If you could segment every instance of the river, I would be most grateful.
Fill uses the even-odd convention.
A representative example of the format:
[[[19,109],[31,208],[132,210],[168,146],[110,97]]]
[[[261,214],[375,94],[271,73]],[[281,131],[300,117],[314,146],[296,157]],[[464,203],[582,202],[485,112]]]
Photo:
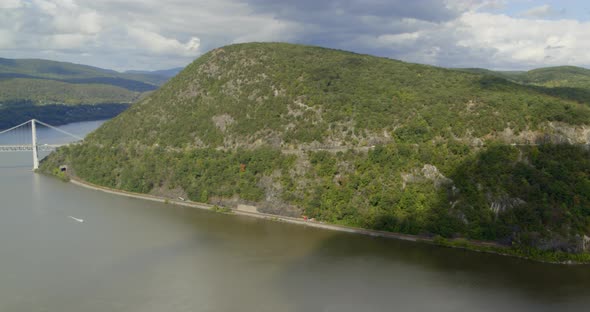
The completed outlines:
[[[31,173],[31,153],[0,153],[0,312],[73,311],[169,312],[182,311],[503,311],[587,311],[590,307],[590,267],[549,265],[495,255],[442,248],[428,245],[342,233],[245,217],[228,215],[123,197],[86,189],[48,177]],[[65,126],[68,132],[84,134],[101,123],[93,122]]]

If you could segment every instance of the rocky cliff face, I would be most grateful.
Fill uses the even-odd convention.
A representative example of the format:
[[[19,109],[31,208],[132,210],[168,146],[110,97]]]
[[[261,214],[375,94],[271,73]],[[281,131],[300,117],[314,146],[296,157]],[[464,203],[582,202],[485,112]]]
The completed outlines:
[[[583,125],[575,126],[563,123],[555,122],[548,122],[541,126],[539,130],[527,130],[516,132],[510,128],[505,128],[502,132],[493,133],[485,137],[487,139],[495,139],[508,144],[523,144],[527,145],[536,144],[590,144],[590,127]]]

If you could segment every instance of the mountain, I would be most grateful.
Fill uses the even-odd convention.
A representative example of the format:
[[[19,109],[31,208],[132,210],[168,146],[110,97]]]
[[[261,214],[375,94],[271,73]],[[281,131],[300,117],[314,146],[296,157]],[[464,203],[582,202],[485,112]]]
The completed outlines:
[[[150,75],[171,78],[175,76],[183,70],[183,67],[177,67],[179,68],[174,68],[162,70],[151,71],[131,70],[124,72],[127,74],[135,74]]]
[[[513,78],[515,81],[527,84],[535,85],[554,88],[580,88],[590,90],[590,70],[585,68],[570,66],[563,66],[559,67],[554,67],[535,69],[514,77]]]
[[[508,80],[512,80],[516,82],[520,82],[520,77],[524,76],[528,72],[522,71],[495,71],[487,69],[481,68],[458,68],[454,70],[472,73],[500,77]]]
[[[497,76],[520,83],[530,85],[534,85],[546,87],[558,87],[581,88],[590,89],[590,69],[572,66],[559,66],[557,67],[553,67],[541,68],[528,71],[496,71],[480,68],[462,68],[456,70],[467,72]]]
[[[130,104],[149,92],[154,90],[170,78],[170,72],[136,74],[121,73],[89,66],[62,62],[34,59],[8,59],[0,58],[0,110],[2,114],[0,118],[0,129],[12,126],[24,121],[28,118],[38,118],[46,121],[51,120],[57,124],[99,118],[110,118],[121,112]],[[64,109],[63,105],[70,106]],[[95,106],[100,104],[100,109]]]
[[[470,68],[456,69],[460,71],[468,72],[503,78],[517,83],[534,87],[538,87],[537,90],[546,94],[565,98],[576,101],[580,103],[590,103],[590,70],[585,68],[570,66],[561,66],[559,67],[552,67],[535,69],[530,71],[495,71],[479,68]]]
[[[495,242],[507,248],[504,252],[551,259],[590,259],[586,252],[590,227],[590,153],[586,147],[590,140],[590,106],[582,99],[550,92],[549,88],[525,85],[487,74],[471,73],[316,47],[278,43],[251,43],[228,46],[211,51],[196,60],[161,88],[138,102],[87,137],[83,144],[61,149],[43,162],[42,169],[49,173],[67,163],[72,173],[93,183],[124,190],[175,197],[180,196],[196,201],[231,207],[241,203],[255,205],[263,212],[295,216],[305,215],[327,222],[381,230],[447,238],[463,238]]]
[[[50,80],[73,84],[100,84],[113,86],[123,88],[132,91],[142,92],[156,89],[159,85],[140,75],[132,75],[85,65],[37,59],[8,59],[0,58],[0,80],[20,78],[18,79],[29,79]]]

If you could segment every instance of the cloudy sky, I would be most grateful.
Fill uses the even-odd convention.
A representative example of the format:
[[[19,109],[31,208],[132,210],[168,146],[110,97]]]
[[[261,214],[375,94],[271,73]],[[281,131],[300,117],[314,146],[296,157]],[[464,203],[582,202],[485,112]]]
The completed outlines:
[[[522,69],[558,65],[590,66],[590,1],[584,0],[286,0],[0,0],[0,57],[13,58],[41,58],[73,62],[120,70],[135,69],[162,69],[186,65],[200,55],[214,48],[233,43],[256,41],[279,41],[310,44],[348,50],[409,61],[449,67],[483,67],[493,69]]]

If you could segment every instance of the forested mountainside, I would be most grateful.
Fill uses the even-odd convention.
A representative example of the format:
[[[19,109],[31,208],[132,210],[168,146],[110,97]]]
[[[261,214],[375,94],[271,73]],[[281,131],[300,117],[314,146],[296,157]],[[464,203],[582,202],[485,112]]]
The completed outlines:
[[[590,106],[584,95],[564,94],[542,86],[529,86],[491,75],[446,69],[316,47],[278,43],[249,43],[218,48],[202,56],[163,86],[91,134],[83,144],[62,149],[43,162],[43,170],[50,172],[62,164],[68,164],[74,174],[93,183],[130,191],[188,197],[192,200],[230,206],[245,203],[255,204],[264,212],[298,216],[304,214],[322,221],[396,232],[493,241],[521,249],[577,253],[585,251],[590,231],[590,153],[587,148],[590,138]]]
[[[24,121],[31,117],[43,120],[52,119],[57,125],[69,122],[105,118],[110,118],[121,112],[123,108],[154,90],[170,78],[168,71],[155,72],[118,73],[114,71],[88,66],[69,63],[32,59],[6,59],[0,58],[0,112],[2,116],[0,120],[0,129],[12,126]]]
[[[478,68],[457,69],[460,71],[470,72],[503,78],[517,83],[527,85],[532,87],[537,86],[539,91],[552,95],[556,95],[583,103],[590,103],[590,70],[584,68],[572,66],[561,66],[557,67],[551,67],[535,69],[530,71],[494,71]]]

